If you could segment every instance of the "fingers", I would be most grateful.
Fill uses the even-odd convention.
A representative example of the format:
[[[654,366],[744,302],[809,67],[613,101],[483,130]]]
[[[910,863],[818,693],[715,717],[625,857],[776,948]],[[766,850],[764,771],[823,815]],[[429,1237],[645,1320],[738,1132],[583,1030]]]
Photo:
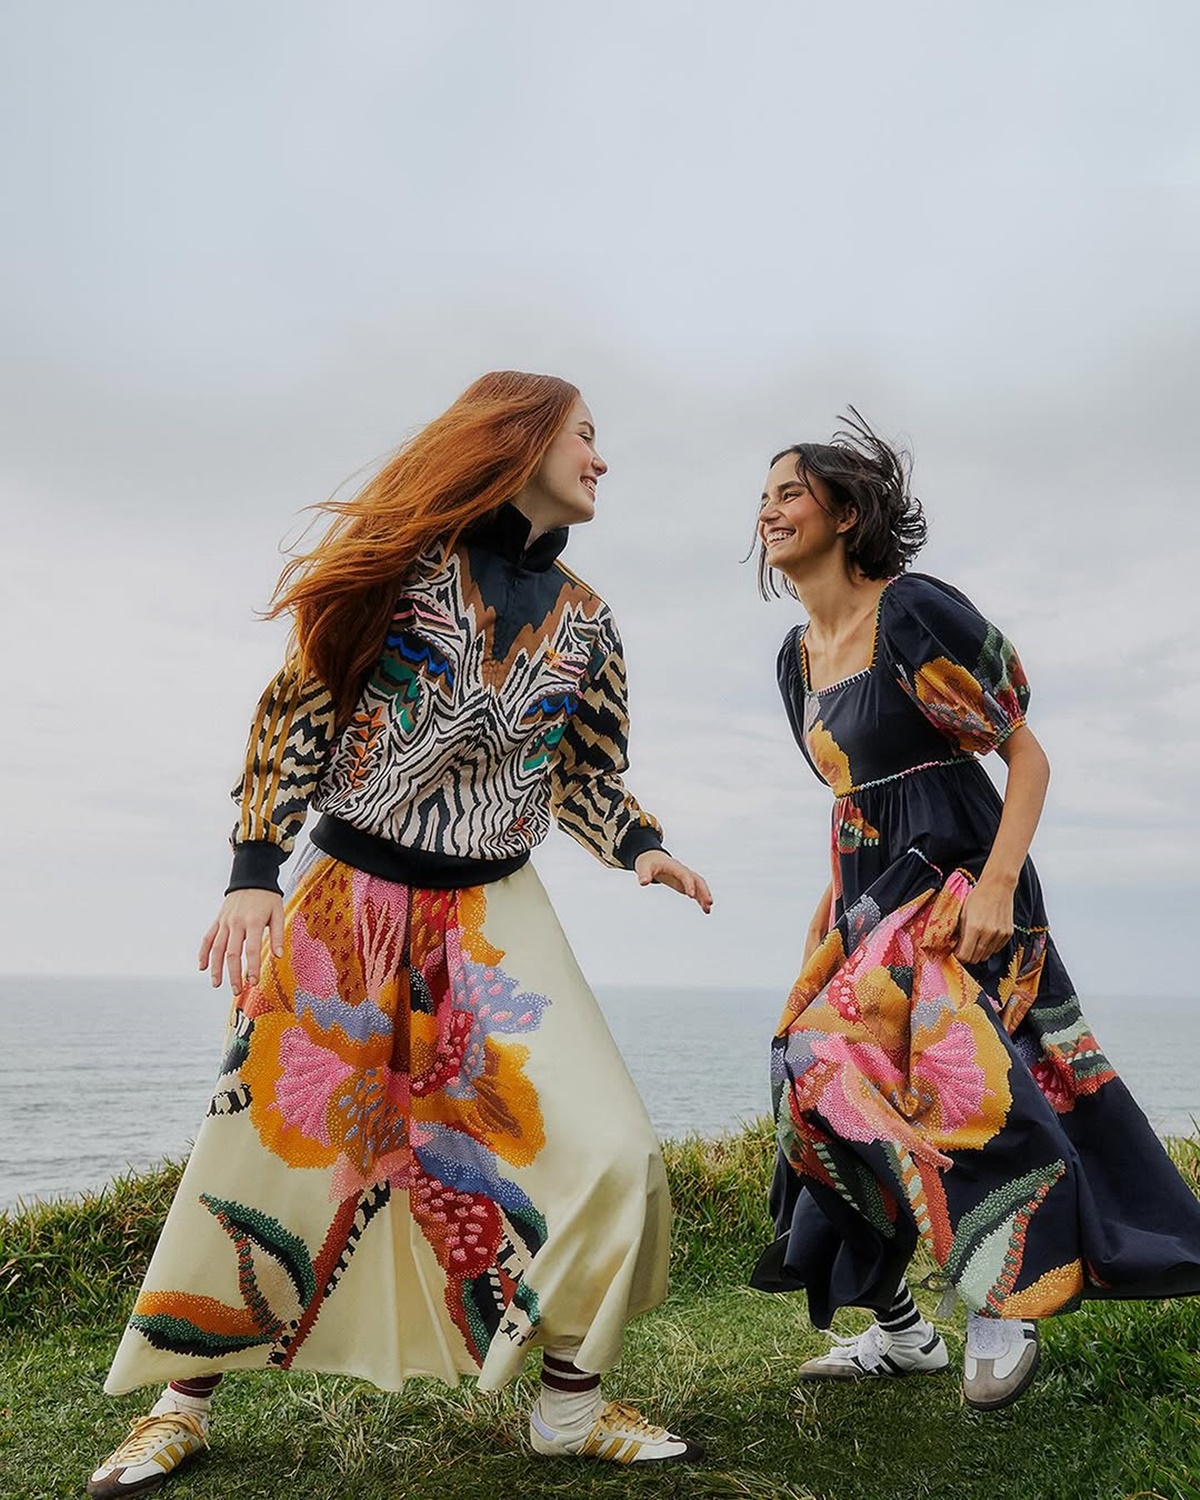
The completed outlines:
[[[977,929],[964,922],[959,940],[955,948],[955,955],[961,962],[976,964],[985,961],[1003,948],[1012,936],[1012,930],[1007,931],[991,928]]]
[[[219,988],[222,982],[222,976],[229,936],[229,930],[219,919],[204,946],[207,950],[210,981],[214,988]]]
[[[256,984],[260,978],[262,954],[264,938],[268,930],[268,923],[251,921],[246,924],[244,943],[245,980],[247,984]]]
[[[273,906],[270,918],[269,926],[271,937],[272,950],[275,957],[282,957],[283,953],[284,919],[283,904],[281,900]]]
[[[235,994],[240,994],[242,987],[242,952],[246,937],[246,930],[241,923],[234,923],[229,927],[229,942],[226,953],[226,971],[232,988]]]
[[[261,977],[265,944],[269,937],[271,953],[277,958],[283,956],[285,941],[285,920],[283,899],[279,893],[253,889],[229,893],[215,921],[202,940],[200,955],[201,969],[207,967],[213,987],[219,987],[226,976],[235,993],[240,994],[245,985],[258,983]]]
[[[208,967],[211,950],[219,928],[219,921],[214,921],[203,937],[199,953],[199,967],[202,972]]]
[[[639,873],[639,884],[644,885],[652,883],[663,884],[698,903],[706,914],[712,910],[713,900],[708,883],[695,872],[675,860],[667,858],[660,864],[649,861]]]

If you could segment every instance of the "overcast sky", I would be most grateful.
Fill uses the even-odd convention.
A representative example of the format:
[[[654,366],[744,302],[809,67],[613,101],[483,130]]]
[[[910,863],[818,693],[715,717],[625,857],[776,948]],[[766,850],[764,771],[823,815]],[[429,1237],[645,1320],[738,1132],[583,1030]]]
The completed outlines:
[[[610,466],[595,523],[575,534],[567,557],[614,605],[631,667],[633,790],[663,820],[671,849],[710,877],[718,903],[710,919],[664,890],[642,891],[555,833],[536,861],[593,981],[788,986],[825,870],[829,799],[791,744],[774,685],[774,655],[797,607],[759,602],[746,555],[767,459],[789,441],[825,437],[848,401],[913,448],[932,538],[919,566],[960,584],[1018,644],[1034,688],[1031,720],[1055,768],[1036,851],[1052,923],[1081,993],[1194,993],[1193,963],[1172,939],[1196,923],[1200,704],[1196,412],[1200,378],[1200,10],[1191,0],[1069,3],[655,3],[174,3],[25,3],[0,12],[0,353],[4,887],[0,971],[185,974],[226,882],[232,783],[254,701],[282,652],[282,629],[256,622],[304,508],[375,464],[484,369],[511,366],[562,373],[584,389]]]

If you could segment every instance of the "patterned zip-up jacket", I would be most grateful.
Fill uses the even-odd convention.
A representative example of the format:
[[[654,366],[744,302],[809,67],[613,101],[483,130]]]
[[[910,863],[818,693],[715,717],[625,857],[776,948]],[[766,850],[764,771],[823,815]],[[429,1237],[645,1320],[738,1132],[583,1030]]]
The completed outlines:
[[[333,700],[323,685],[286,667],[266,688],[254,718],[242,777],[232,792],[240,813],[233,833],[234,865],[229,889],[278,887],[278,874],[311,807],[324,814],[309,836],[320,848],[362,869],[413,884],[445,888],[483,883],[517,870],[546,834],[550,817],[606,864],[631,868],[639,853],[661,846],[661,829],[625,788],[620,775],[627,765],[626,679],[620,641],[610,610],[592,590],[556,560],[566,541],[566,528],[543,535],[527,549],[529,522],[508,504],[474,528],[451,553],[434,548],[419,561],[400,593],[384,647],[348,725],[336,736]]]

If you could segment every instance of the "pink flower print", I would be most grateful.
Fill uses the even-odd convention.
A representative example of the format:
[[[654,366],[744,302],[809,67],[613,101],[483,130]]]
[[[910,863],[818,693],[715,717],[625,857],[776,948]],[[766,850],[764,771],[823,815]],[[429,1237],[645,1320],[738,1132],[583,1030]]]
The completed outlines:
[[[287,1027],[280,1039],[279,1053],[282,1070],[276,1084],[275,1100],[271,1107],[277,1109],[288,1126],[298,1129],[307,1137],[327,1147],[330,1143],[327,1113],[330,1099],[355,1070],[335,1053],[314,1043],[301,1025]]]
[[[360,912],[360,952],[367,998],[376,1003],[384,985],[395,978],[401,958],[407,919],[407,887],[397,885],[392,888],[396,894],[381,902],[374,894],[359,899],[359,892],[355,893]],[[384,882],[374,881],[376,888],[383,887]],[[356,881],[361,873],[356,871]]]
[[[866,1142],[887,1141],[912,1153],[914,1157],[944,1168],[951,1161],[912,1127],[895,1105],[907,1081],[881,1048],[870,1044],[851,1042],[840,1036],[812,1035],[809,1045],[820,1063],[803,1076],[803,1091],[798,1081],[791,1102],[793,1110],[817,1109],[841,1138]]]
[[[826,988],[823,998],[841,1018],[853,1024],[861,1021],[861,1013],[855,996],[854,975],[852,968],[845,968],[832,978]]]
[[[407,1147],[402,1147],[375,1158],[365,1172],[356,1167],[346,1156],[340,1154],[334,1167],[329,1194],[329,1202],[340,1203],[352,1196],[359,1197],[377,1183],[386,1181],[394,1190],[406,1191],[411,1187],[414,1165],[413,1152]]]
[[[467,1280],[485,1274],[494,1262],[501,1238],[501,1214],[496,1204],[481,1194],[463,1192],[430,1176],[417,1165],[409,1193],[412,1213],[443,1267],[456,1278]]]
[[[1046,1055],[1031,1066],[1030,1073],[1051,1106],[1058,1113],[1066,1113],[1073,1108],[1076,1100],[1077,1086],[1073,1071],[1057,1051],[1048,1049]]]
[[[411,1093],[414,1098],[430,1095],[459,1080],[473,1025],[472,1018],[467,1012],[447,1009],[441,1020],[438,1050],[432,1066],[424,1073],[411,1079]]]
[[[986,1090],[986,1075],[976,1058],[976,1041],[971,1027],[965,1021],[954,1021],[937,1042],[923,1050],[915,1060],[913,1075],[915,1083],[928,1085],[935,1092],[943,1129],[952,1131],[977,1114]]]
[[[903,1080],[883,1050],[875,1045],[849,1042],[846,1037],[813,1034],[809,1040],[813,1055],[822,1062],[836,1066],[831,1077],[828,1068],[814,1069],[814,1077],[823,1081],[819,1086],[819,1093],[813,1104],[829,1121],[837,1133],[850,1140],[871,1141],[887,1135],[887,1131],[881,1129],[870,1094],[878,1095]]]
[[[337,975],[332,955],[325,944],[310,935],[304,916],[300,913],[293,923],[290,938],[290,955],[297,988],[317,999],[335,998],[338,993]]]

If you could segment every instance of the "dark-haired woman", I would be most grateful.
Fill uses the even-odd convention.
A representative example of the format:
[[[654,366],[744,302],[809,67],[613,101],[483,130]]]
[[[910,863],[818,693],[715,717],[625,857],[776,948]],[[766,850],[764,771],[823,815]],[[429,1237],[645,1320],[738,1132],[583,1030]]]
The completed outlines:
[[[641,1463],[694,1456],[691,1445],[600,1394],[600,1375],[617,1361],[627,1320],[661,1301],[666,1283],[670,1207],[656,1136],[528,859],[551,817],[600,860],[712,906],[705,881],[663,851],[659,824],[627,792],[625,672],[617,629],[605,603],[558,560],[570,526],[591,519],[602,474],[591,414],[574,387],[555,378],[502,371],[481,378],[345,505],[318,547],[285,569],[273,610],[294,619],[294,650],[257,707],[237,800],[232,881],[199,957],[217,985],[226,971],[236,996],[220,1078],[109,1376],[109,1393],[167,1380],[161,1399],[90,1479],[92,1496],[128,1495],[158,1482],[207,1443],[211,1393],[227,1369],[297,1369],[357,1374],[388,1390],[419,1374],[496,1390],[518,1374],[531,1346],[543,1349],[542,1383],[529,1428],[536,1451]],[[322,814],[282,896],[277,877],[310,807]]]
[[[834,793],[830,885],[820,899],[773,1048],[773,1082],[779,1152],[771,1200],[778,1238],[762,1255],[753,1281],[764,1290],[806,1289],[813,1324],[824,1329],[845,1304],[874,1310],[875,1322],[801,1368],[804,1379],[854,1379],[939,1371],[949,1362],[943,1341],[914,1305],[904,1275],[919,1240],[968,1312],[963,1394],[971,1406],[996,1409],[1016,1399],[1033,1378],[1038,1358],[1037,1319],[1073,1308],[1086,1298],[1150,1298],[1200,1293],[1200,1207],[1092,1036],[1049,932],[1038,879],[1028,854],[1048,781],[1048,761],[1024,718],[1030,693],[1016,651],[955,587],[906,570],[925,538],[921,505],[909,495],[907,463],[855,416],[828,444],[799,443],[774,457],[759,512],[760,584],[765,595],[783,589],[801,601],[809,619],[786,636],[777,667],[785,708],[803,755]],[[1002,800],[979,764],[993,750],[1008,767]]]

